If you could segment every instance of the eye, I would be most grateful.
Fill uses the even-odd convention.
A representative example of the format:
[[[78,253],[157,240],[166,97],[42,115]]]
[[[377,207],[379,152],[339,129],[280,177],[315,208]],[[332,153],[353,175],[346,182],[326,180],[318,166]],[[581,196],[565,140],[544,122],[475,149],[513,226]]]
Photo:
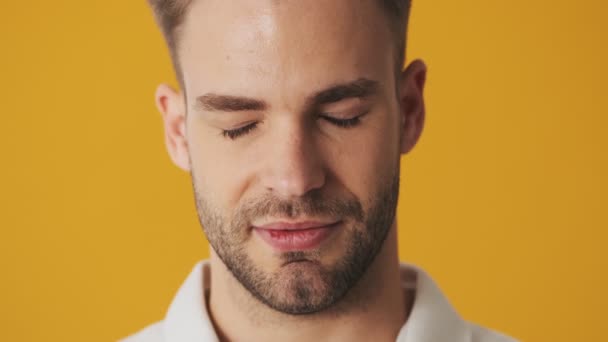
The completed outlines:
[[[229,130],[222,130],[221,133],[222,136],[229,139],[234,140],[248,133],[256,128],[258,124],[258,122],[256,121],[238,128]]]
[[[366,114],[369,112],[364,112],[354,117],[346,119],[340,119],[335,117],[328,114],[321,114],[320,117],[329,122],[339,127],[346,128],[348,128],[356,126],[361,123],[361,118]]]

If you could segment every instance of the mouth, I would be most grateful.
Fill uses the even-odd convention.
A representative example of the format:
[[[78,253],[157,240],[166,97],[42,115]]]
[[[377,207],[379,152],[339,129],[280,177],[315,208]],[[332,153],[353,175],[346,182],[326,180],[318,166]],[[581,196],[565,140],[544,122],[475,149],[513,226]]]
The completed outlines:
[[[331,222],[316,222],[308,221],[306,222],[299,222],[293,223],[279,222],[273,223],[258,227],[254,225],[253,229],[258,236],[270,247],[278,252],[299,251],[310,250],[316,248],[332,234],[337,230],[336,228],[340,225],[341,221]]]

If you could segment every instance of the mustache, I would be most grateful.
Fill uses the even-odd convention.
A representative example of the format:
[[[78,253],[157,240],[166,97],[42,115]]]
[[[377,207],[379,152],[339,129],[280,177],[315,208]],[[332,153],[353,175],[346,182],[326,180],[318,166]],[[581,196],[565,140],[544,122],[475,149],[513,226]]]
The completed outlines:
[[[301,216],[313,216],[346,217],[351,218],[357,221],[362,221],[364,216],[362,205],[356,198],[344,199],[333,197],[328,197],[318,192],[310,192],[303,196],[291,199],[284,199],[278,198],[271,194],[265,196],[242,204],[236,211],[236,216],[234,221],[242,223],[251,222],[254,218],[271,216],[274,217],[285,217],[290,219],[294,219]]]

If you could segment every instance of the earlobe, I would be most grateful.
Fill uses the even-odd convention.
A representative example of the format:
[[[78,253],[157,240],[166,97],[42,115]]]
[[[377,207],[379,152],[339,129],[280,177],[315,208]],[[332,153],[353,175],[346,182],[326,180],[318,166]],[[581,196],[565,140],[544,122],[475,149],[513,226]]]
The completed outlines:
[[[175,91],[170,85],[162,84],[157,87],[155,94],[155,99],[158,110],[161,112],[163,121],[165,140],[166,147],[170,157],[175,165],[184,170],[189,172],[190,165],[186,132],[186,115],[185,100],[181,92]]]
[[[425,108],[423,94],[424,87],[426,79],[427,68],[424,62],[420,60],[414,60],[401,74],[399,81],[400,83],[399,99],[400,103],[400,113],[402,126],[401,137],[401,153],[406,154],[414,147],[419,139],[423,129],[425,117]]]

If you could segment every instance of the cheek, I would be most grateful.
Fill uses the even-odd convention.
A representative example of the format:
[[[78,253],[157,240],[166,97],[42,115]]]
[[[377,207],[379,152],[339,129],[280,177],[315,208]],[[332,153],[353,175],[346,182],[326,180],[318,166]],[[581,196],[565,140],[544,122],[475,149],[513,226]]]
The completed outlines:
[[[399,141],[395,124],[388,114],[381,119],[376,120],[363,129],[359,130],[349,142],[341,144],[340,148],[335,150],[330,168],[334,171],[335,175],[339,182],[362,201],[368,201],[374,196],[379,186],[392,179],[399,162]]]
[[[190,156],[193,177],[200,195],[209,201],[216,209],[221,210],[223,215],[230,215],[237,205],[250,181],[250,171],[247,165],[251,165],[248,161],[249,156],[240,154],[236,151],[226,148],[229,144],[223,144],[218,142],[219,137],[215,137],[208,127],[197,127],[193,125],[189,131],[188,140],[188,148]]]

